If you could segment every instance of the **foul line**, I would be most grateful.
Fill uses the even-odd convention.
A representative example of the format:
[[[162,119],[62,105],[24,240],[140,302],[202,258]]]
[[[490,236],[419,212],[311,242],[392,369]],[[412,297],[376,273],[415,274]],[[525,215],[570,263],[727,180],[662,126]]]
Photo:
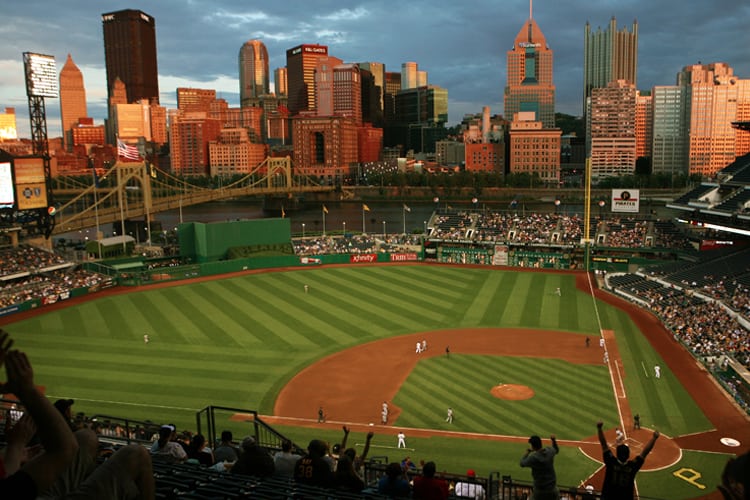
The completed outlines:
[[[601,320],[596,300],[596,298],[590,272],[586,271],[586,274],[593,306],[601,338],[604,338],[604,335]],[[610,376],[613,392],[618,412],[619,420],[621,428],[625,429],[624,421],[620,404],[619,398],[617,394],[617,385],[614,379],[614,375],[611,367],[611,363],[608,361],[607,365]],[[623,386],[623,393],[622,398],[626,398]]]
[[[90,399],[75,397],[75,402],[81,401],[97,403],[114,404],[118,405],[142,407],[147,408],[154,408],[197,412],[201,410],[201,408],[192,408],[178,407],[163,405],[159,405],[147,404],[128,402],[104,400]],[[64,399],[50,395],[49,395],[48,398],[55,399]]]
[[[367,432],[370,430],[381,431],[386,429],[392,432],[402,430],[413,434],[407,435],[407,439],[438,435],[442,436],[468,438],[472,437],[493,438],[498,438],[507,441],[514,441],[526,443],[529,438],[524,436],[469,432],[459,431],[454,431],[439,429],[389,426],[391,425],[384,426],[379,424],[373,426],[360,422],[352,422],[327,420],[323,424],[354,426],[361,426],[366,428],[359,432]],[[283,421],[295,422],[309,424],[317,424],[317,418],[307,418],[271,415],[259,415],[257,416],[268,423],[275,419]],[[597,441],[575,440],[561,440],[557,439],[558,443],[568,445],[595,444]]]
[[[641,362],[644,372],[646,378],[650,378],[649,377],[648,371],[643,361],[641,361]]]
[[[617,377],[619,382],[621,393],[622,394],[617,396],[621,398],[626,398],[625,390],[623,380],[623,378],[620,372],[619,364],[616,360],[614,364],[617,371]]]

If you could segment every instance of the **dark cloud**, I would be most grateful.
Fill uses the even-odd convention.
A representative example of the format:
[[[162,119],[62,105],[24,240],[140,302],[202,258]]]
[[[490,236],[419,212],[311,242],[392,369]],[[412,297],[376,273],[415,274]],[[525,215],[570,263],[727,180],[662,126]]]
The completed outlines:
[[[141,9],[156,18],[160,81],[163,103],[174,108],[176,85],[214,88],[233,105],[238,105],[238,51],[244,42],[255,37],[263,40],[269,51],[271,69],[285,65],[285,50],[302,43],[328,44],[330,54],[349,62],[372,61],[384,62],[388,71],[399,71],[403,62],[414,61],[429,74],[429,82],[449,89],[451,123],[456,123],[464,113],[480,111],[483,105],[490,105],[493,113],[502,113],[502,98],[506,69],[506,54],[529,14],[529,0],[455,2],[444,0],[379,1],[293,0],[260,3],[243,0],[133,0],[126,6],[116,0],[85,1],[30,0],[25,2],[5,2],[0,36],[0,107],[16,106],[20,135],[28,136],[28,122],[20,53],[30,51],[55,55],[60,69],[69,52],[84,73],[90,115],[100,122],[106,113],[101,14],[124,8]],[[584,24],[589,21],[593,28],[606,26],[614,15],[619,29],[639,22],[639,53],[638,88],[675,84],[676,73],[687,64],[723,61],[731,65],[739,77],[750,78],[749,24],[750,4],[733,0],[703,2],[626,0],[580,1],[536,0],[533,14],[554,53],[558,111],[579,115],[581,108]],[[55,100],[47,100],[50,135],[59,134],[59,111]]]

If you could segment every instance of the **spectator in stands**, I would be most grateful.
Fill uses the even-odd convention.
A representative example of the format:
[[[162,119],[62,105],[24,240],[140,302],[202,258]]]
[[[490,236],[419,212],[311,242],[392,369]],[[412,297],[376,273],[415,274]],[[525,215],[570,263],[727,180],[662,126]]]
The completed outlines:
[[[269,477],[273,476],[275,471],[274,460],[265,448],[258,445],[254,437],[248,436],[243,439],[238,459],[232,467],[231,472],[234,474],[239,474],[250,475],[260,477]]]
[[[408,477],[404,468],[397,462],[391,462],[386,466],[385,475],[378,480],[377,492],[390,498],[403,498],[411,496],[411,490]]]
[[[362,491],[366,485],[355,469],[354,463],[349,454],[346,453],[339,458],[334,476],[334,480],[336,488],[346,491],[358,493]]]
[[[476,474],[474,470],[470,469],[466,473],[467,481],[460,481],[455,484],[454,492],[456,496],[466,497],[478,500],[485,500],[485,490],[483,486],[476,482]]]
[[[170,424],[165,424],[160,428],[158,440],[154,442],[150,450],[152,456],[153,456],[171,463],[179,463],[184,462],[187,458],[187,453],[181,444],[176,441],[176,430],[174,425]]]
[[[357,456],[355,448],[345,448],[348,439],[349,429],[343,425],[344,435],[340,448],[344,450],[344,454],[348,456],[354,465],[354,469],[360,474],[363,467],[370,448],[371,441],[374,436],[374,432],[368,432],[362,454]]]
[[[722,473],[722,483],[718,487],[725,500],[750,500],[750,450],[737,457],[729,459]]]
[[[75,431],[77,428],[73,420],[71,408],[74,403],[74,399],[58,399],[54,404],[55,408],[61,413],[66,420],[73,431]]]
[[[598,421],[597,426],[598,438],[602,448],[605,467],[605,477],[601,493],[602,500],[632,499],[634,495],[634,484],[635,476],[642,466],[646,457],[650,452],[659,436],[659,432],[655,431],[650,439],[636,458],[629,461],[630,449],[626,444],[621,443],[617,445],[615,457],[608,445],[603,430],[603,423]]]
[[[443,500],[448,498],[449,492],[449,486],[447,481],[441,478],[435,478],[436,468],[436,464],[431,461],[424,464],[422,471],[422,475],[414,478],[413,483],[413,498],[427,500]]]
[[[5,438],[7,444],[4,450],[4,456],[0,454],[0,477],[6,477],[11,475],[20,469],[22,463],[26,462],[31,456],[34,451],[26,448],[36,433],[36,428],[33,420],[29,412],[25,412],[6,433]]]
[[[556,500],[560,498],[559,492],[556,482],[556,475],[554,467],[554,457],[560,452],[554,435],[550,436],[552,446],[542,447],[542,441],[539,436],[533,435],[528,440],[530,447],[520,461],[520,467],[531,467],[533,482],[533,496],[535,500]]]
[[[281,445],[281,451],[277,452],[274,457],[275,475],[280,477],[291,478],[294,476],[295,466],[298,460],[303,457],[297,454],[292,452],[292,442],[286,438]]]
[[[80,437],[74,435],[61,413],[37,390],[33,380],[33,370],[25,354],[19,351],[9,351],[12,344],[6,332],[0,330],[0,365],[6,364],[7,383],[0,385],[1,392],[15,394],[26,409],[26,413],[36,426],[44,451],[21,465],[11,456],[9,475],[0,480],[0,497],[17,499],[52,498],[64,498],[153,499],[155,494],[153,473],[150,458],[145,448],[137,445],[124,446],[102,464],[94,468],[93,456],[97,448],[91,446],[97,440],[84,441],[93,435],[90,430],[79,431]],[[14,437],[16,447],[32,434],[28,419],[19,425],[28,427],[15,431],[21,434]]]
[[[222,462],[235,462],[238,458],[239,452],[238,448],[234,445],[232,432],[228,430],[223,430],[221,436],[221,441],[214,451],[214,457],[215,463]]]
[[[201,434],[195,434],[192,438],[187,451],[188,460],[193,460],[202,465],[210,466],[215,463],[213,452],[210,448],[206,446],[206,438]]]
[[[327,452],[327,444],[323,441],[314,439],[310,441],[307,449],[308,453],[298,461],[295,467],[294,480],[300,483],[314,486],[327,487],[331,487],[334,483],[333,473],[328,463],[324,458]]]

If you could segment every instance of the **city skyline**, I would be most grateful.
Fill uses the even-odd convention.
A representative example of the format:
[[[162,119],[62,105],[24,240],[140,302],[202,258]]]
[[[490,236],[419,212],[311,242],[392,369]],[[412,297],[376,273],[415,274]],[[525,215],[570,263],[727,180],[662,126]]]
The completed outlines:
[[[529,0],[512,0],[504,2],[475,1],[469,11],[464,5],[443,1],[398,3],[363,1],[342,9],[338,3],[326,1],[270,3],[251,12],[241,3],[224,0],[209,3],[168,1],[156,3],[135,1],[128,5],[108,0],[95,4],[74,0],[61,4],[45,0],[4,6],[3,41],[0,51],[0,110],[15,106],[19,137],[29,137],[28,109],[23,78],[22,51],[55,55],[58,73],[70,53],[83,74],[89,114],[99,124],[106,115],[106,83],[101,14],[122,9],[139,9],[155,18],[159,69],[160,102],[170,108],[176,107],[176,87],[212,88],[232,106],[239,106],[238,50],[247,40],[260,39],[268,48],[270,72],[285,65],[286,50],[300,44],[320,44],[329,46],[329,54],[346,62],[384,62],[387,71],[399,72],[403,62],[413,61],[429,74],[429,82],[449,91],[449,125],[457,124],[465,113],[480,113],[483,106],[489,106],[493,114],[503,114],[503,90],[506,80],[506,54],[522,24],[529,19]],[[688,64],[726,61],[740,78],[750,78],[750,53],[746,49],[746,25],[750,17],[750,6],[723,0],[704,5],[662,1],[657,5],[640,0],[631,0],[611,5],[564,4],[547,0],[536,0],[533,15],[555,55],[556,111],[580,116],[583,79],[583,44],[585,23],[605,29],[612,16],[617,18],[618,29],[639,21],[638,89],[649,90],[655,85],[674,85],[677,73]],[[46,99],[49,137],[60,136],[59,99]]]

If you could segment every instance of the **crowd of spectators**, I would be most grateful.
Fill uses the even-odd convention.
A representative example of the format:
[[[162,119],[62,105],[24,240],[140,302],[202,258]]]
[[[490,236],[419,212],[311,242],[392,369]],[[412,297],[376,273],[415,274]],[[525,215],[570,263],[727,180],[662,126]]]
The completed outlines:
[[[649,222],[642,220],[636,220],[632,218],[616,218],[608,220],[603,224],[606,226],[606,236],[605,245],[611,247],[622,247],[629,248],[645,246],[645,242],[649,227]]]
[[[619,287],[627,295],[637,297],[646,303],[648,308],[658,315],[662,321],[674,334],[682,342],[699,358],[719,357],[725,354],[731,355],[738,361],[750,369],[750,331],[739,322],[736,316],[729,312],[721,301],[706,301],[696,296],[691,288],[679,288],[672,286],[663,286],[652,280],[640,276],[638,281],[627,280],[626,285]],[[739,302],[745,303],[748,299],[746,294]],[[610,277],[610,283],[616,282]]]
[[[387,235],[384,242],[382,233],[355,235],[297,238],[292,240],[297,255],[312,255],[354,253],[370,253],[398,249],[404,246],[419,246],[421,236],[436,240],[456,240],[478,242],[512,243],[527,245],[579,245],[583,236],[584,220],[576,214],[540,213],[520,214],[507,212],[459,212],[455,214],[435,214],[426,225],[426,235],[393,233]],[[591,229],[594,236],[600,235],[598,246],[606,247],[637,248],[646,246],[646,236],[652,236],[652,246],[679,245],[680,249],[688,247],[687,238],[675,236],[675,232],[662,231],[664,224],[655,225],[648,221],[625,218],[602,220],[592,219]]]
[[[351,254],[367,254],[384,252],[403,251],[421,244],[420,235],[387,234],[383,239],[383,233],[374,234],[335,235],[300,238],[293,239],[293,243],[295,254],[300,255]]]
[[[29,245],[22,245],[15,247],[9,246],[0,249],[0,277],[14,276],[22,274],[26,275],[34,272],[61,266],[68,264],[66,260],[53,252],[48,251]]]
[[[23,245],[15,248],[7,247],[0,250],[1,266],[0,309],[23,303],[30,300],[39,299],[43,304],[55,302],[69,297],[71,291],[77,288],[93,289],[110,283],[111,278],[103,274],[87,271],[51,252],[33,247]]]

